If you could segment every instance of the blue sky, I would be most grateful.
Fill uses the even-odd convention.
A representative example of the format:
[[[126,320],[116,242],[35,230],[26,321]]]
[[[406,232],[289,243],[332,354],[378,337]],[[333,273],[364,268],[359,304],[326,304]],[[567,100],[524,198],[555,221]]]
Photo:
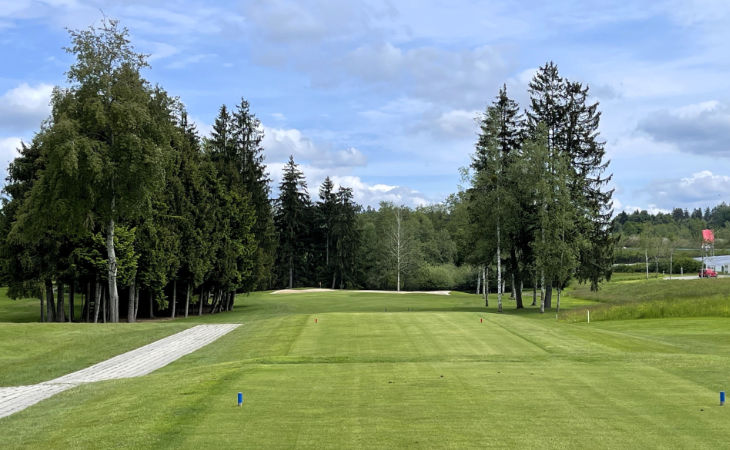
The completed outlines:
[[[244,96],[264,125],[266,159],[272,179],[278,183],[282,165],[291,153],[304,169],[312,195],[326,175],[354,189],[358,202],[371,206],[386,200],[413,206],[441,201],[459,188],[459,167],[468,166],[478,130],[475,118],[494,99],[502,83],[523,108],[527,105],[526,85],[537,67],[552,59],[566,78],[587,83],[602,112],[601,132],[614,175],[616,210],[710,207],[722,201],[730,202],[730,73],[730,3],[724,0],[492,2],[450,1],[260,1],[216,2],[214,6],[184,1],[128,2],[56,0],[42,1],[0,0],[0,165],[3,171],[21,139],[29,140],[49,111],[48,100],[53,85],[63,85],[71,58],[61,48],[69,43],[66,28],[83,28],[98,22],[102,12],[128,26],[134,46],[151,57],[144,77],[180,97],[203,133],[208,131],[221,104],[235,105]]]

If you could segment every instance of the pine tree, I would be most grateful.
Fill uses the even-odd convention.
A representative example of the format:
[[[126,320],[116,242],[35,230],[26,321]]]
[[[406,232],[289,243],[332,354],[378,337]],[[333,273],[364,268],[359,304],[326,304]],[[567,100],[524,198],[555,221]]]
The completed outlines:
[[[260,121],[250,110],[249,102],[242,98],[232,117],[232,132],[237,158],[239,162],[239,171],[243,188],[249,195],[251,204],[255,212],[255,222],[252,229],[258,246],[256,257],[255,272],[251,285],[245,290],[250,290],[256,287],[262,288],[266,286],[268,278],[273,266],[276,244],[271,205],[269,198],[270,190],[270,180],[266,172],[262,144],[264,134]]]
[[[307,254],[307,224],[309,217],[310,200],[303,175],[291,155],[288,162],[284,169],[283,178],[279,187],[280,193],[276,202],[275,223],[279,236],[279,269],[285,269],[289,288],[294,288],[294,273],[295,267],[300,267],[306,262]]]
[[[330,260],[331,253],[334,254],[334,249],[333,228],[336,217],[338,205],[337,195],[334,191],[334,183],[327,176],[319,190],[319,194],[320,200],[317,204],[317,214],[318,230],[324,243],[324,262],[323,266],[325,279],[332,278],[332,288],[335,288],[336,274],[333,266],[334,259]]]
[[[509,179],[509,168],[513,162],[518,157],[522,138],[522,122],[517,104],[508,97],[505,85],[500,91],[496,100],[487,108],[480,125],[481,130],[472,164],[476,172],[471,193],[474,222],[479,229],[493,232],[494,240],[490,246],[496,252],[498,311],[502,312],[502,268],[503,250],[515,245],[514,236],[519,228],[518,221],[515,214],[514,182]],[[484,255],[485,259],[483,263],[488,265],[491,257]],[[517,306],[521,306],[521,297]],[[520,280],[519,274],[516,278]]]
[[[344,187],[340,187],[336,194],[336,204],[334,218],[332,225],[331,234],[332,241],[336,252],[336,269],[339,274],[341,289],[348,285],[354,285],[356,269],[356,259],[357,249],[360,243],[360,233],[357,227],[357,221],[356,214],[359,208],[357,204],[354,203],[352,189]]]
[[[577,233],[585,239],[580,239],[579,259],[580,263],[575,273],[580,281],[590,281],[592,289],[597,289],[600,280],[610,277],[613,258],[614,241],[610,233],[611,204],[612,190],[605,189],[611,177],[603,177],[609,163],[604,160],[605,153],[604,144],[599,138],[598,130],[600,119],[598,103],[588,104],[589,92],[581,83],[571,82],[560,77],[557,67],[552,61],[539,69],[529,86],[532,107],[527,111],[528,134],[534,139],[541,124],[545,127],[547,152],[551,159],[565,158],[568,162],[568,186],[578,210],[575,220],[578,224]],[[552,280],[547,279],[547,308],[551,306]]]

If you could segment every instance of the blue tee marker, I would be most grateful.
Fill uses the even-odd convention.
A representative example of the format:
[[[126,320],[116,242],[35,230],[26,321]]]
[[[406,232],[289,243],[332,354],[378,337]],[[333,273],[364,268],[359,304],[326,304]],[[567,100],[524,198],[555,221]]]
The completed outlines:
[[[720,405],[723,406],[725,402],[725,393],[726,392],[722,391],[720,393]]]
[[[237,396],[238,405],[239,407],[242,406],[243,400],[243,395],[240,391]]]

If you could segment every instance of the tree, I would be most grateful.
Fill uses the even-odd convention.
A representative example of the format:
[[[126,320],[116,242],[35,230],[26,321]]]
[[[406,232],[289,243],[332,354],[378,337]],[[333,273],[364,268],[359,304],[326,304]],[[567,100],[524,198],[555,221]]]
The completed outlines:
[[[302,264],[305,260],[305,253],[307,236],[307,229],[306,224],[310,206],[310,201],[303,175],[294,161],[293,154],[284,168],[283,179],[279,186],[280,194],[276,202],[275,222],[279,237],[279,266],[285,268],[288,276],[288,287],[292,288],[294,284],[294,266]]]
[[[396,273],[396,290],[400,292],[402,284],[402,277],[411,273],[417,264],[417,258],[415,246],[411,232],[404,219],[403,207],[394,207],[390,205],[381,204],[381,211],[385,207],[392,212],[392,220],[389,232],[389,241],[388,252]]]
[[[569,165],[568,184],[574,202],[578,207],[576,218],[579,234],[586,239],[580,239],[579,263],[576,273],[579,280],[591,282],[591,289],[597,289],[600,281],[610,277],[613,260],[614,242],[610,232],[612,190],[605,190],[611,176],[603,177],[609,163],[604,160],[605,152],[604,143],[599,140],[598,131],[600,116],[597,103],[588,104],[588,88],[577,82],[571,82],[560,77],[557,67],[552,61],[540,68],[528,87],[532,106],[527,112],[527,125],[529,134],[534,138],[540,125],[545,127],[547,152],[550,158],[566,157]],[[547,292],[547,304],[549,308],[552,287],[548,279]]]
[[[506,86],[502,86],[496,100],[487,108],[480,125],[481,130],[472,162],[472,166],[476,172],[473,183],[472,196],[475,206],[475,222],[479,229],[493,230],[494,241],[492,246],[496,252],[498,312],[502,312],[502,252],[505,247],[512,248],[515,244],[515,237],[520,227],[519,222],[515,216],[514,181],[509,179],[509,168],[519,155],[522,137],[522,122],[517,104],[507,96]],[[517,306],[522,308],[521,293],[519,293]],[[513,275],[516,271],[517,264],[513,263]],[[517,254],[516,250],[512,250],[515,259]],[[521,284],[521,279],[518,273],[517,279]]]
[[[333,243],[333,229],[335,221],[337,217],[338,201],[337,195],[334,191],[334,184],[329,177],[326,177],[319,190],[320,201],[318,202],[316,207],[318,227],[324,241],[324,269],[326,280],[332,274],[332,287],[334,290],[336,278],[336,272],[331,268],[330,256],[331,246]]]
[[[576,232],[576,210],[568,184],[570,167],[566,156],[559,153],[549,156],[547,141],[547,129],[538,127],[537,139],[528,139],[523,149],[524,156],[517,167],[518,179],[532,187],[537,208],[537,223],[536,234],[532,244],[535,255],[535,264],[541,275],[543,286],[547,280],[558,289],[558,311],[560,306],[560,292],[571,276],[577,265],[577,245],[580,238]],[[539,309],[544,312],[546,304],[544,295]],[[534,179],[527,175],[532,174]]]
[[[360,238],[360,233],[357,227],[356,214],[359,208],[353,201],[353,196],[352,189],[344,187],[340,187],[336,194],[336,206],[334,218],[332,225],[332,239],[336,253],[336,266],[340,279],[340,287],[344,288],[346,284],[353,285],[355,280],[356,256]]]
[[[163,159],[169,148],[170,112],[155,110],[155,93],[140,76],[139,70],[146,65],[145,57],[134,52],[127,38],[128,30],[119,28],[116,20],[104,20],[100,27],[70,32],[73,45],[67,51],[75,55],[76,60],[67,73],[71,88],[55,90],[52,99],[52,114],[42,150],[46,165],[33,188],[16,225],[31,240],[45,228],[78,235],[97,222],[104,225],[108,265],[107,276],[109,295],[110,321],[119,321],[119,299],[117,287],[117,261],[114,244],[115,227],[120,220],[133,221],[147,212],[151,201],[159,192],[164,180]]]
[[[249,102],[242,98],[232,116],[232,130],[236,151],[236,155],[239,161],[239,171],[243,188],[249,195],[249,199],[254,211],[255,220],[252,229],[257,245],[254,274],[251,284],[245,290],[250,290],[256,287],[263,288],[266,284],[273,266],[276,243],[271,204],[269,200],[270,189],[269,185],[270,181],[265,167],[262,143],[264,136],[263,129],[259,120],[250,110]]]

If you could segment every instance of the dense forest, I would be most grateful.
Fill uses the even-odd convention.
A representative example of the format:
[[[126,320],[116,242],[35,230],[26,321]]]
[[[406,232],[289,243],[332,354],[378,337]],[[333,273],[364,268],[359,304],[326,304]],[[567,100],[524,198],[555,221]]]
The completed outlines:
[[[640,251],[658,261],[666,255],[658,248],[698,248],[698,229],[714,227],[721,242],[728,242],[730,207],[723,204],[711,210],[652,215],[642,212],[613,214],[603,145],[598,133],[600,114],[597,103],[590,103],[588,86],[562,78],[552,61],[539,69],[529,86],[530,105],[522,112],[503,87],[480,118],[480,128],[470,166],[462,171],[467,187],[439,204],[414,209],[390,203],[364,209],[354,201],[352,190],[326,179],[313,196],[293,156],[288,161],[274,199],[264,157],[263,127],[244,98],[232,108],[221,106],[210,136],[199,136],[181,101],[139,74],[147,64],[145,56],[135,52],[125,29],[109,19],[100,26],[70,33],[75,62],[67,72],[68,86],[55,88],[51,102],[52,112],[31,141],[20,146],[19,155],[9,166],[0,212],[0,281],[12,298],[39,298],[41,321],[135,321],[138,317],[183,316],[231,310],[236,292],[303,286],[403,290],[460,289],[480,293],[488,304],[490,292],[496,293],[499,310],[507,291],[518,309],[523,307],[523,291],[530,288],[533,306],[539,299],[541,312],[552,307],[552,291],[559,293],[572,280],[589,283],[594,290],[618,268],[613,262],[634,263]],[[83,303],[81,317],[74,317],[77,294]]]

